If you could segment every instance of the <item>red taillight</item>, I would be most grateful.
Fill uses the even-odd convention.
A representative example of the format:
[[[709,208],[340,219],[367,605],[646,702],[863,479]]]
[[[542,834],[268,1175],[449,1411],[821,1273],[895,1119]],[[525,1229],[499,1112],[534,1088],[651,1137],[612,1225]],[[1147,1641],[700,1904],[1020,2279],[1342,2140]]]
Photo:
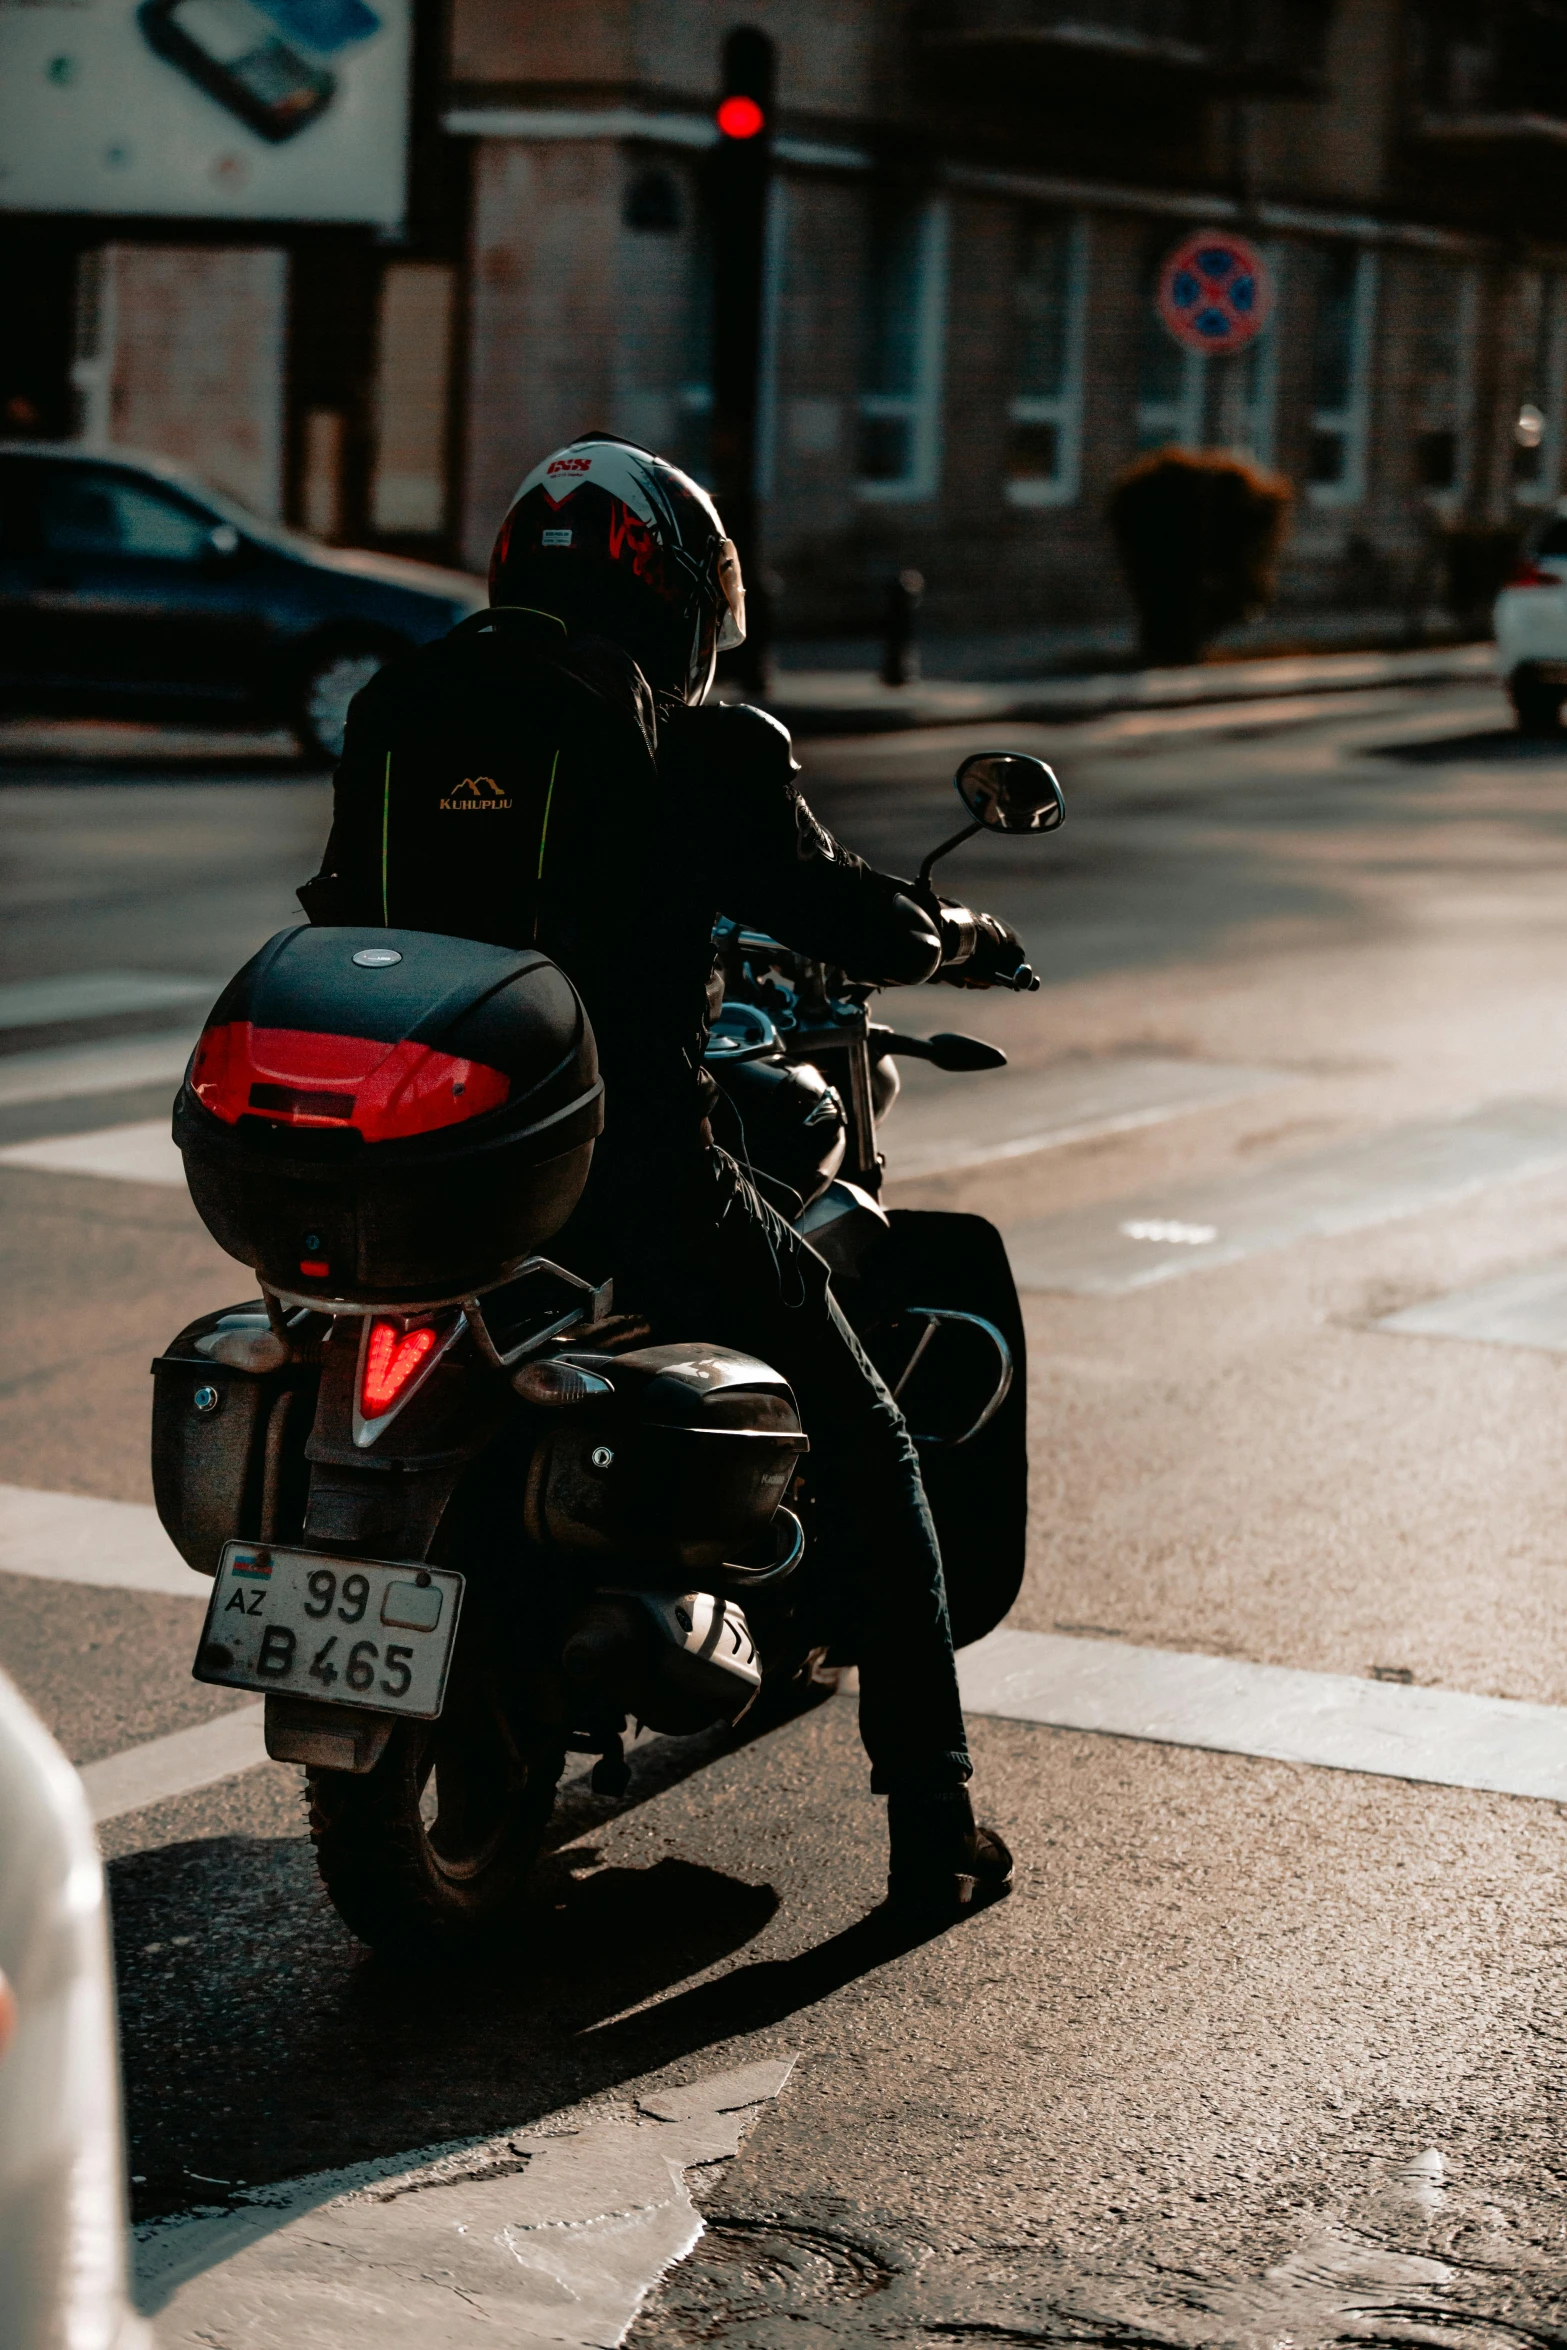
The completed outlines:
[[[1561,588],[1564,583],[1561,577],[1543,569],[1531,558],[1525,557],[1505,584],[1510,588]]]
[[[405,1332],[391,1321],[377,1321],[371,1327],[364,1355],[361,1388],[361,1413],[366,1420],[384,1415],[402,1395],[436,1345],[437,1333],[428,1326]]]

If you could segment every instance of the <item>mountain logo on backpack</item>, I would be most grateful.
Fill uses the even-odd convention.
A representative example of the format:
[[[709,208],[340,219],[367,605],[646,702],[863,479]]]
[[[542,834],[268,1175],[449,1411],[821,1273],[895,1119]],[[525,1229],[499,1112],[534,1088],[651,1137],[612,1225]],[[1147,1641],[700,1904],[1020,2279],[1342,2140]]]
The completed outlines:
[[[481,776],[476,778],[467,778],[440,799],[439,806],[442,811],[456,812],[509,810],[514,803],[491,776]]]

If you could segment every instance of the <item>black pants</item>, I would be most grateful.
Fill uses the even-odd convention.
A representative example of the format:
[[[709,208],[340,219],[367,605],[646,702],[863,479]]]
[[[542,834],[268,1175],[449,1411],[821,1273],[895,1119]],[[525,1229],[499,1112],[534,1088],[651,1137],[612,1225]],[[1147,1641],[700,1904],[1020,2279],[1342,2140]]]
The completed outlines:
[[[784,1375],[794,1389],[808,1436],[819,1551],[814,1572],[829,1586],[832,1619],[860,1670],[860,1727],[876,1792],[962,1786],[972,1774],[959,1700],[940,1551],[914,1445],[901,1414],[833,1297],[825,1264],[761,1198],[726,1153],[713,1150],[693,1174],[672,1230],[632,1216],[615,1232],[617,1303],[648,1315],[661,1337],[705,1339],[757,1355]]]

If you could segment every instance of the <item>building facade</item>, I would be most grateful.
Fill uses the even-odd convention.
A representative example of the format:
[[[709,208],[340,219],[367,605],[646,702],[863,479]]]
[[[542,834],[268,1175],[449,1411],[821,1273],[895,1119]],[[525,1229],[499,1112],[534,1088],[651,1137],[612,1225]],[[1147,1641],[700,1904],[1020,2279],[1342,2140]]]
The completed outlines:
[[[761,29],[775,45],[774,177],[766,232],[758,485],[782,634],[818,636],[873,626],[888,575],[909,565],[925,573],[933,624],[972,631],[1113,620],[1126,610],[1103,518],[1110,485],[1139,452],[1167,445],[1239,449],[1289,477],[1297,492],[1280,608],[1301,615],[1461,603],[1493,554],[1562,494],[1567,376],[1567,8],[1558,0],[912,0],[455,0],[416,20],[408,208],[401,227],[36,212],[9,224],[24,332],[0,365],[7,430],[79,433],[182,456],[249,503],[321,534],[482,567],[499,513],[539,452],[594,424],[649,442],[703,474],[712,408],[711,154],[721,48],[737,24]],[[1233,359],[1183,351],[1157,320],[1153,286],[1168,248],[1196,227],[1237,229],[1266,250],[1279,296],[1268,331]]]

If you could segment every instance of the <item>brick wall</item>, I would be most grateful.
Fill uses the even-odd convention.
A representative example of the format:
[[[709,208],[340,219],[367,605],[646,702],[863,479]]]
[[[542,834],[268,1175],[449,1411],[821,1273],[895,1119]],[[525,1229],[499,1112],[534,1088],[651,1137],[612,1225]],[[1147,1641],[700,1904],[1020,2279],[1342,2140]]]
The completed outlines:
[[[475,168],[471,277],[466,471],[462,538],[464,560],[483,571],[496,530],[520,479],[551,448],[592,426],[607,426],[614,396],[618,326],[615,265],[620,211],[621,157],[609,142],[483,142]]]
[[[107,247],[104,261],[110,318],[108,435],[115,443],[175,459],[268,518],[281,512],[288,256],[270,248],[189,248],[121,243]]]

